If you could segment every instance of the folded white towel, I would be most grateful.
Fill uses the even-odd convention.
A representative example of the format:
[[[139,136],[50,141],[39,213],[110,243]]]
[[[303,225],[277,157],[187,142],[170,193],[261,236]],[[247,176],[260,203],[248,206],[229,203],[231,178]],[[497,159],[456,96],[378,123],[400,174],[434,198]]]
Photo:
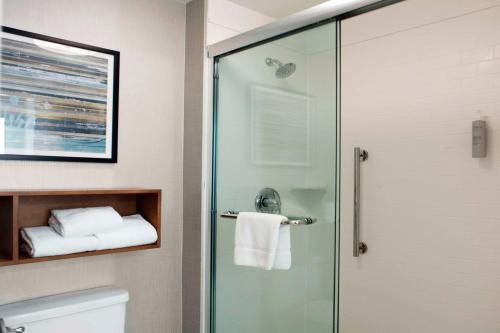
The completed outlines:
[[[65,238],[60,235],[51,228],[47,226],[37,227],[23,228],[21,231],[21,237],[23,241],[22,246],[31,257],[37,257],[61,255],[82,252],[93,251],[97,249],[97,238],[93,236],[89,236],[69,238]]]
[[[288,218],[280,215],[248,212],[239,212],[236,223],[235,240],[234,263],[238,265],[248,266],[260,268],[267,270],[273,269],[289,269],[291,265],[290,234],[290,226],[280,224]]]
[[[49,220],[49,225],[61,235],[65,237],[77,237],[90,235],[111,230],[121,226],[123,219],[112,207],[92,207],[88,208],[64,209],[52,210],[52,216]]]
[[[159,239],[155,228],[139,214],[123,217],[123,224],[114,230],[95,234],[95,235],[98,240],[98,250],[112,249],[126,247],[150,244],[155,243]]]

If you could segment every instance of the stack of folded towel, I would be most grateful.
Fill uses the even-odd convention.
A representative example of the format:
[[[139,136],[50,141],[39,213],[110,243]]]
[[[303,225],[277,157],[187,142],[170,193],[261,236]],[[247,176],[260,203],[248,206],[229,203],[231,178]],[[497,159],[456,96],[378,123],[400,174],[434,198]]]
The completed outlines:
[[[22,247],[31,257],[38,257],[59,255],[90,251],[111,249],[150,244],[157,242],[158,236],[155,228],[139,214],[122,217],[111,207],[94,207],[90,208],[82,208],[58,210],[53,210],[47,226],[25,228],[21,229]]]

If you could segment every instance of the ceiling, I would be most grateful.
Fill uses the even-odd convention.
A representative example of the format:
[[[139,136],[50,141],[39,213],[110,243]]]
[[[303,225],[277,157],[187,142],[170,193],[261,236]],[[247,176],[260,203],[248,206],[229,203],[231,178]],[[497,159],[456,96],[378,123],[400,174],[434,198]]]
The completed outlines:
[[[228,0],[232,2],[274,18],[282,18],[300,11],[327,1],[328,0]]]

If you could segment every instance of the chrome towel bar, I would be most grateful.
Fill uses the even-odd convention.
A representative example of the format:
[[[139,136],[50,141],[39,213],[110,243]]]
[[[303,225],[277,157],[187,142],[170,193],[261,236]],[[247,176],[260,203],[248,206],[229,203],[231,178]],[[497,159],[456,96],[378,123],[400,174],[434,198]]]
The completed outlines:
[[[284,225],[290,225],[294,226],[303,225],[309,225],[313,224],[317,222],[317,218],[307,217],[288,217],[288,220],[282,222],[281,224]],[[220,217],[225,218],[236,219],[238,216],[238,212],[234,211],[226,211],[221,214]]]

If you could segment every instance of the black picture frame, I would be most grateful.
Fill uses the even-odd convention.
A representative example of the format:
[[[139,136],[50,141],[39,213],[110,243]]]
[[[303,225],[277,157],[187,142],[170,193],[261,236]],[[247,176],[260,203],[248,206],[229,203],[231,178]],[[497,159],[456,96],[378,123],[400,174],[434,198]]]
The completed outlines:
[[[11,34],[62,45],[100,53],[108,55],[113,57],[113,62],[112,107],[112,123],[110,127],[112,131],[110,137],[112,141],[110,145],[111,151],[109,157],[83,157],[63,156],[16,154],[0,154],[0,160],[23,160],[46,161],[79,162],[106,163],[117,163],[118,159],[118,130],[119,108],[119,90],[120,68],[120,52],[118,51],[67,40],[5,26],[1,26],[1,32]]]

